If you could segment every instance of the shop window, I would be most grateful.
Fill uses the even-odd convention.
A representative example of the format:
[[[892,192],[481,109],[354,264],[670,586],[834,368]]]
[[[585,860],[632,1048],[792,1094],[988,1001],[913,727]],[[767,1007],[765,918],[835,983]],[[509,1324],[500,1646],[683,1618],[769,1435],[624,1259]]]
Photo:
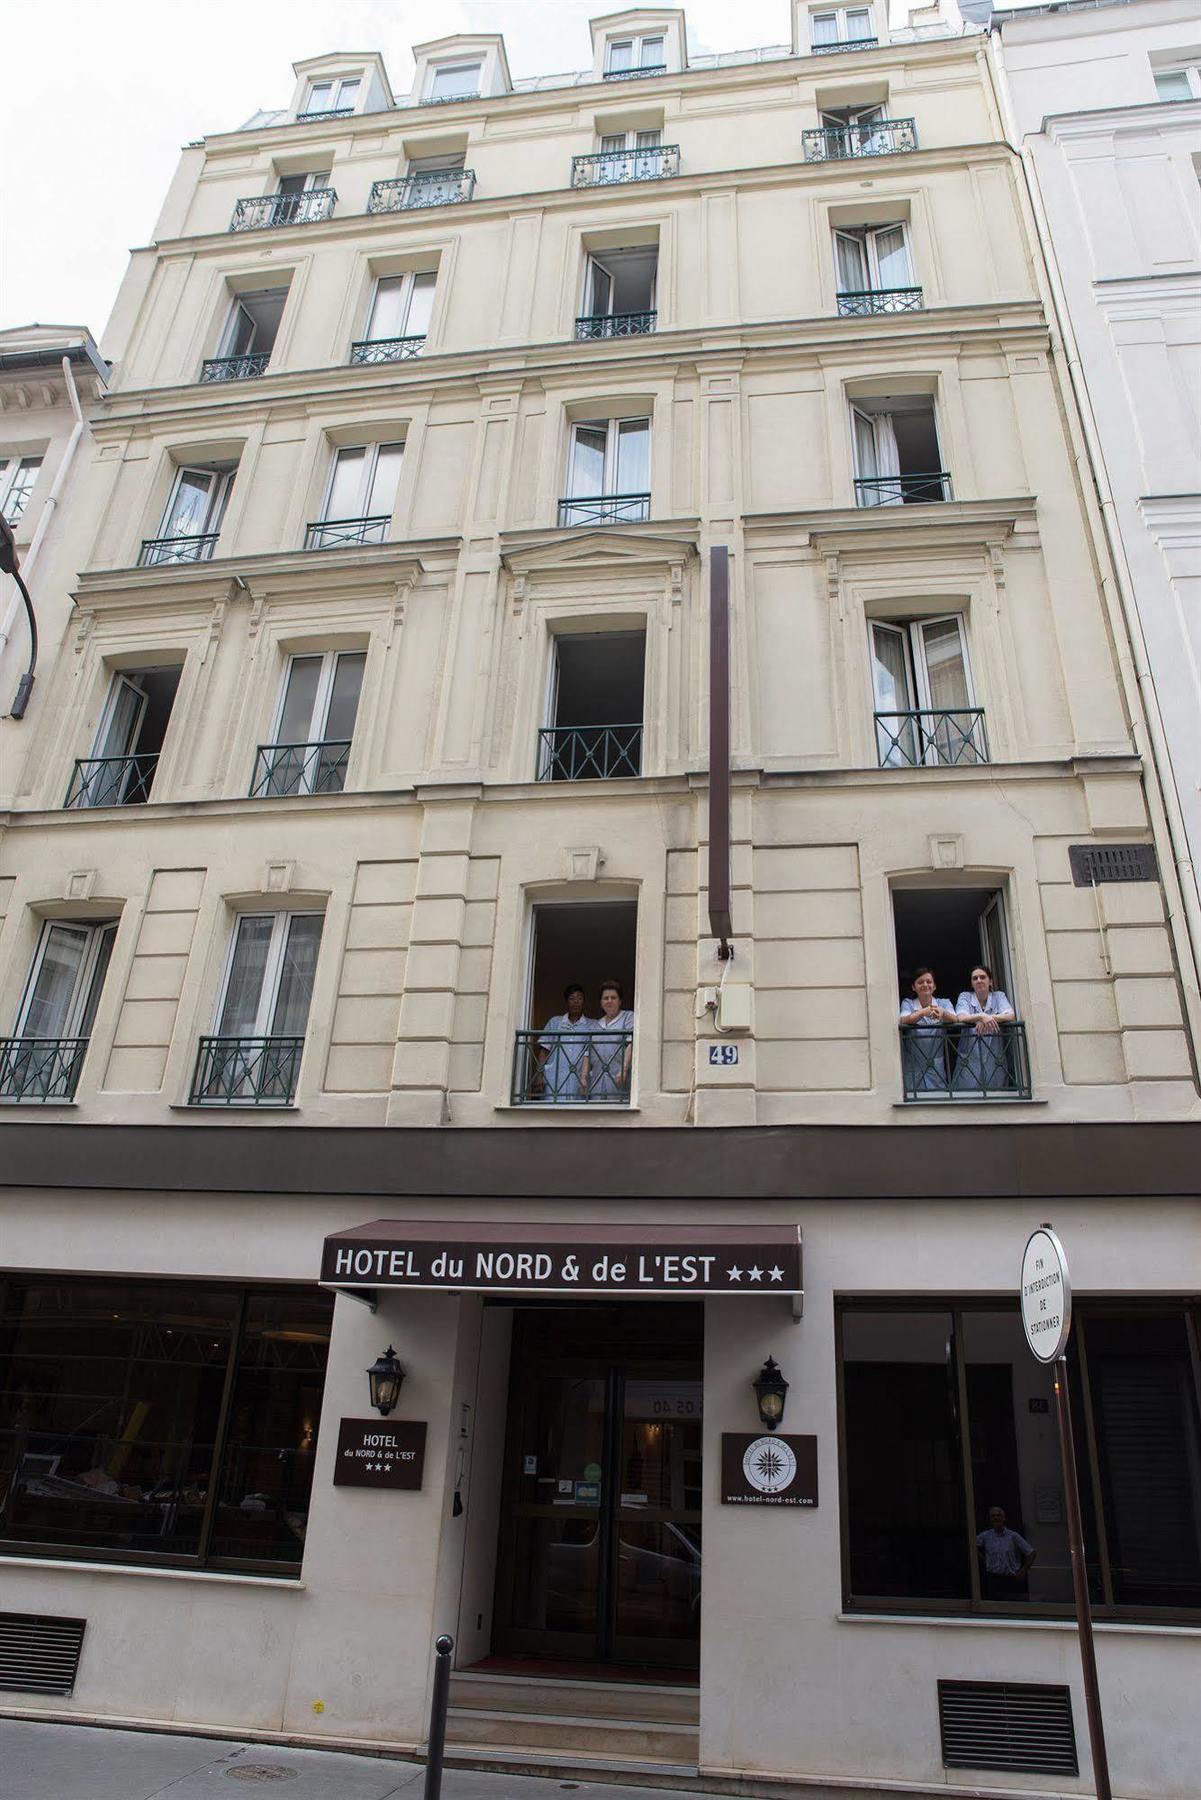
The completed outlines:
[[[236,1105],[240,1106],[291,1105],[297,1083],[323,923],[320,912],[245,913],[237,918],[214,1035],[201,1038],[189,1104],[204,1106]]]
[[[848,1607],[1070,1614],[1073,1594],[1052,1371],[1030,1357],[1016,1306],[966,1305],[884,1307],[847,1302],[839,1310],[839,1344],[844,1466],[845,1593]],[[1101,1616],[1194,1614],[1201,1605],[1201,1456],[1197,1375],[1189,1353],[1187,1308],[1160,1304],[1138,1310],[1078,1301],[1069,1355],[1069,1384],[1077,1421],[1077,1466],[1090,1588]]]
[[[553,638],[547,723],[539,732],[537,779],[543,781],[602,779],[639,775],[641,768],[645,647],[645,632],[559,633]]]
[[[157,536],[143,541],[139,561],[141,567],[209,560],[214,554],[236,466],[225,462],[178,467]]]
[[[614,418],[576,423],[572,426],[567,471],[568,493],[559,502],[559,525],[593,525],[644,521],[650,517],[650,418]]]
[[[107,972],[117,927],[115,921],[95,924],[47,920],[42,929],[12,1037],[0,1039],[0,1101],[40,1103],[73,1100]]]
[[[643,335],[655,330],[658,245],[642,245],[596,250],[586,258],[582,314],[576,319],[575,336],[583,340]]]
[[[952,1103],[1030,1099],[1032,1092],[1025,1032],[1013,979],[1004,894],[997,888],[949,887],[940,889],[897,888],[893,894],[896,943],[903,1094],[905,1102]]]
[[[533,909],[525,1027],[516,1033],[511,1104],[524,1106],[587,1105],[599,1107],[628,1105],[631,1093],[635,1039],[636,902],[538,904]]]
[[[207,383],[254,378],[266,372],[276,340],[288,291],[287,286],[235,293],[215,357],[206,359],[202,367],[201,381]]]
[[[989,761],[983,709],[976,705],[963,615],[952,614],[898,623],[871,619],[869,625],[878,759],[881,767],[955,766]]]
[[[385,542],[395,506],[404,447],[403,441],[347,447],[336,450],[331,466],[320,520],[307,526],[306,549],[328,549]]]
[[[429,326],[437,277],[436,269],[379,278],[375,284],[368,313],[365,337],[352,345],[351,364],[370,364],[410,359],[419,354],[424,347]]]
[[[862,397],[852,400],[851,419],[854,454],[856,504],[861,507],[896,506],[944,501],[951,498],[950,476],[943,468],[933,400],[922,395],[893,395],[876,398]]]
[[[252,798],[343,791],[365,664],[363,651],[291,656],[282,685],[270,742],[258,748],[250,792]]]
[[[332,1315],[332,1298],[313,1288],[257,1292],[179,1283],[13,1277],[0,1285],[0,1538],[7,1552],[295,1574],[300,1571]]]
[[[76,760],[65,802],[67,808],[138,805],[148,801],[180,680],[180,666],[121,671],[114,674],[90,757]]]
[[[0,458],[0,515],[11,526],[15,526],[25,511],[44,458],[39,456],[13,457],[6,460]]]

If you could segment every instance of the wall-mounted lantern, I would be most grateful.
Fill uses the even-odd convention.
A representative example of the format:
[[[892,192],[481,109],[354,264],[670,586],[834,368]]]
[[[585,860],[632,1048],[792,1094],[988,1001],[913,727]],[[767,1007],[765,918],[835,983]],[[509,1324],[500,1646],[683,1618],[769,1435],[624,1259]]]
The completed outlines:
[[[371,1404],[383,1416],[387,1416],[397,1404],[405,1372],[390,1344],[385,1351],[366,1372],[368,1376]]]
[[[757,1399],[759,1415],[764,1426],[774,1431],[782,1421],[789,1384],[772,1357],[768,1356],[752,1385]]]

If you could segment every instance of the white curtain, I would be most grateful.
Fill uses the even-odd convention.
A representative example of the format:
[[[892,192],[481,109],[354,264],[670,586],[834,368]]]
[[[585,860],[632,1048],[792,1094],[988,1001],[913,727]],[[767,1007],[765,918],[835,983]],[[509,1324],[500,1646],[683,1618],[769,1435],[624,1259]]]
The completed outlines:
[[[859,238],[851,234],[835,231],[836,264],[838,291],[842,293],[862,292],[870,286],[867,271],[863,244]]]
[[[305,1032],[323,920],[320,915],[297,915],[290,920],[270,1032],[276,1036],[301,1036]]]
[[[234,953],[216,1035],[226,1037],[257,1036],[257,1023],[268,951],[275,921],[272,914],[243,915],[238,922]]]
[[[904,227],[899,225],[880,228],[873,234],[877,272],[877,286],[885,289],[900,288],[909,285],[909,266],[906,248]]]
[[[71,1004],[90,935],[86,929],[56,924],[49,927],[36,980],[22,1029],[23,1035],[41,1038],[61,1038],[66,1036]]]
[[[879,413],[874,420],[877,462],[879,475],[884,478],[900,476],[899,450],[891,414]],[[901,484],[899,479],[880,490],[879,504],[898,505],[903,503]]]

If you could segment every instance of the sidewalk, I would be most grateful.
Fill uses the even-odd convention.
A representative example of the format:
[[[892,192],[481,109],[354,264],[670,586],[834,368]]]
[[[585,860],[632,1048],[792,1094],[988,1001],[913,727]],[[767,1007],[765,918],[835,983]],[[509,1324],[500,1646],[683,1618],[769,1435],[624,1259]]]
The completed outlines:
[[[0,1800],[240,1800],[277,1795],[284,1800],[421,1800],[424,1765],[376,1757],[171,1734],[0,1719]],[[550,1779],[447,1769],[443,1778],[442,1800],[558,1800],[567,1792],[586,1800],[669,1800],[667,1792],[555,1777]],[[692,1800],[706,1800],[703,1790],[695,1789]]]

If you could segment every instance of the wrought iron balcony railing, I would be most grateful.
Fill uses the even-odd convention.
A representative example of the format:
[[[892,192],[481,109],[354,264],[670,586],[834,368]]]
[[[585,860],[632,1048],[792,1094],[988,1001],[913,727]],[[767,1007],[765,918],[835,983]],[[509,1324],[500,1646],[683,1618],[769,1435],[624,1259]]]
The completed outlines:
[[[558,526],[643,522],[650,518],[650,493],[641,493],[584,498],[565,497],[560,499],[558,507]]]
[[[343,791],[351,740],[326,740],[309,743],[284,743],[258,746],[249,797],[291,796],[303,793],[335,793]]]
[[[821,55],[854,51],[876,47],[879,41],[873,35],[839,41],[833,41],[821,44],[810,44],[810,54]]]
[[[421,354],[426,342],[425,334],[395,338],[362,340],[352,343],[350,361],[352,365],[380,364],[416,358]]]
[[[424,106],[434,106],[454,103],[459,101],[479,99],[480,95],[478,89],[460,93],[425,96],[419,100],[418,104]]]
[[[903,1099],[907,1102],[949,1102],[1032,1098],[1032,1087],[1024,1022],[1001,1023],[994,1032],[977,1032],[975,1024],[926,1024],[902,1029]]]
[[[923,309],[923,290],[919,287],[905,287],[864,290],[847,290],[837,293],[838,315],[856,317],[915,312]]]
[[[89,1040],[85,1037],[65,1039],[25,1037],[0,1038],[0,1101],[34,1103],[73,1100]]]
[[[157,751],[120,757],[77,759],[64,805],[67,810],[140,804],[148,800],[159,757]]]
[[[575,322],[575,336],[577,340],[609,339],[650,334],[656,329],[657,311],[648,310],[639,312],[579,316]]]
[[[324,121],[352,116],[355,110],[353,106],[328,109],[310,110],[297,115],[297,123],[306,123]]]
[[[657,63],[622,69],[610,69],[603,72],[603,80],[612,81],[641,78],[660,75],[668,71],[666,63]]]
[[[405,177],[375,182],[371,188],[367,212],[377,214],[464,202],[472,198],[476,179],[474,169],[437,171],[419,171]]]
[[[290,1105],[294,1097],[304,1036],[201,1037],[189,1101],[194,1106],[221,1106]]]
[[[918,149],[915,121],[909,118],[809,129],[802,132],[804,161],[821,161],[909,152]]]
[[[202,365],[201,382],[206,383],[236,381],[258,377],[266,373],[270,360],[270,350],[237,356],[205,359]]]
[[[943,501],[951,499],[951,478],[946,471],[855,479],[856,504],[864,508]]]
[[[982,708],[930,709],[874,713],[880,767],[950,766],[986,763],[990,760],[985,729],[985,714]]]
[[[547,1033],[523,1030],[516,1032],[510,1099],[513,1106],[538,1106],[574,1104],[609,1106],[629,1104],[634,1032],[615,1030]]]
[[[192,563],[211,559],[220,535],[216,532],[143,540],[138,561],[140,566]]]
[[[314,522],[307,526],[305,548],[322,550],[353,545],[368,545],[384,543],[391,516],[369,516],[360,518]]]
[[[679,147],[675,145],[662,145],[636,149],[609,151],[573,156],[571,186],[579,188],[673,177],[679,175]]]
[[[642,725],[634,724],[540,728],[538,734],[538,759],[537,780],[542,781],[572,781],[636,776],[640,775]]]
[[[279,194],[245,198],[236,203],[230,227],[232,231],[269,228],[317,222],[331,217],[337,198],[335,189],[311,189],[295,194]]]

